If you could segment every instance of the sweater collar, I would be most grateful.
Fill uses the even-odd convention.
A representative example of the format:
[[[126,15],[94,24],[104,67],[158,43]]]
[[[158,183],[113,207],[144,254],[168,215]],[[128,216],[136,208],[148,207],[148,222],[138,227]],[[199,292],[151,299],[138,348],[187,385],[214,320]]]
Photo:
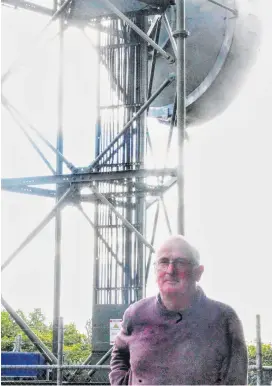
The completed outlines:
[[[181,311],[179,312],[183,315],[192,313],[195,310],[199,308],[200,304],[204,300],[206,296],[204,292],[200,286],[197,286],[197,290],[196,295],[193,302],[188,308]],[[164,305],[161,298],[160,293],[156,296],[156,307],[160,314],[165,316],[172,317],[177,315],[178,311],[172,311],[167,309]]]

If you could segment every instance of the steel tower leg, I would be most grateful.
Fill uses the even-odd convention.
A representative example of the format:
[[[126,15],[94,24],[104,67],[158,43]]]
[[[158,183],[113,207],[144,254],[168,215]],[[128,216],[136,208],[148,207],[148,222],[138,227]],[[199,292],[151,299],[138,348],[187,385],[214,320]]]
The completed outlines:
[[[177,118],[178,140],[178,160],[177,181],[178,197],[177,228],[179,233],[184,235],[184,143],[186,124],[186,82],[185,47],[185,40],[187,35],[185,29],[185,0],[178,0],[176,3],[176,17],[177,17],[175,34],[177,42],[177,58],[176,63],[177,89]]]
[[[61,247],[62,227],[61,210],[57,208],[55,220],[55,250],[54,273],[54,294],[53,317],[53,340],[52,347],[53,353],[57,358],[58,354],[59,331],[60,309],[61,285]],[[60,154],[63,154],[63,80],[63,68],[64,36],[64,18],[62,13],[59,19],[59,28],[60,32],[59,37],[59,73],[58,96],[58,120],[57,143],[57,149]],[[60,176],[63,172],[63,161],[60,155],[57,152],[56,165],[56,173]],[[61,186],[57,185],[56,191],[57,195],[57,202],[61,195]],[[62,4],[62,0],[56,4],[60,8]]]
[[[139,80],[138,90],[139,94],[138,98],[140,103],[143,104],[146,102],[148,93],[148,59],[147,44],[145,43],[140,46],[139,64],[137,68],[139,67],[139,74],[136,75],[136,80]],[[138,251],[137,251],[139,283],[140,290],[137,298],[131,299],[134,301],[146,297],[146,279],[145,281],[146,273],[146,248],[143,242],[138,242]],[[137,145],[138,149],[137,161],[140,168],[144,167],[146,148],[147,116],[146,110],[141,116],[139,120],[139,136]],[[144,236],[146,232],[146,212],[145,197],[139,197],[136,208],[136,222],[138,225],[138,231]],[[147,19],[143,16],[138,16],[138,23],[143,31],[147,31]],[[144,182],[140,178],[137,182]]]

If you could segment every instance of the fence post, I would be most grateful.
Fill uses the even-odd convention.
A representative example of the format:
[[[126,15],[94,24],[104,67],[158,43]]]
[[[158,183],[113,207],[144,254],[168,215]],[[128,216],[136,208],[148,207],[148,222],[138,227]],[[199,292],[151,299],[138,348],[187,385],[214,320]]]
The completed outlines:
[[[58,357],[57,380],[57,386],[62,385],[62,373],[63,371],[61,367],[63,363],[63,337],[64,333],[63,324],[63,318],[61,317],[59,318],[58,333]]]
[[[261,334],[261,330],[260,315],[256,315],[256,357],[257,377],[257,385],[262,385],[263,380],[262,363],[262,351]]]

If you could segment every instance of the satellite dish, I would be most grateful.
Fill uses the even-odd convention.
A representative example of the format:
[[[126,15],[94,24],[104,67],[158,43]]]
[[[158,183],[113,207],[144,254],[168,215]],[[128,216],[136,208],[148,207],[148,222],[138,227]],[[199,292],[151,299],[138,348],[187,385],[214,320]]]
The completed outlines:
[[[186,0],[186,30],[190,33],[186,40],[186,67],[187,111],[188,123],[194,124],[202,123],[215,117],[225,110],[238,93],[256,59],[260,43],[261,31],[260,21],[256,15],[250,11],[254,2],[248,1],[220,0],[220,3],[235,11],[232,12],[206,0]],[[171,115],[176,86],[176,82],[172,82],[154,102],[150,111],[151,116],[162,116],[167,114]],[[156,66],[153,90],[155,90],[170,73],[175,71],[175,64],[167,64],[164,58],[158,56]],[[166,30],[162,30],[160,44],[165,44],[165,50],[174,55],[171,43],[167,37]],[[169,23],[175,30],[175,6],[170,6],[168,14]],[[237,15],[234,14],[237,9]]]

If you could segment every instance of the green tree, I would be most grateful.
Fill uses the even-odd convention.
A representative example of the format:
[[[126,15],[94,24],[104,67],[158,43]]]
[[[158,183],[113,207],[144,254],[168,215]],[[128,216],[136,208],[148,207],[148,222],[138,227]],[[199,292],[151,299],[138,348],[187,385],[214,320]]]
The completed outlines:
[[[64,349],[65,361],[70,364],[75,363],[79,363],[86,359],[91,352],[90,348],[90,344],[86,335],[78,332],[74,323],[69,323],[71,324],[66,325],[64,329]]]
[[[262,360],[263,366],[272,366],[272,344],[262,344]],[[256,346],[252,344],[251,343],[248,347],[249,361],[253,363],[251,364],[255,364],[256,362]]]
[[[22,331],[18,325],[16,323],[9,315],[7,311],[2,310],[1,313],[1,350],[4,351],[11,351],[13,350],[15,337],[20,334],[23,335]],[[17,311],[21,317],[25,320],[25,316],[21,310]]]
[[[43,316],[41,309],[37,308],[35,308],[34,311],[29,313],[27,320],[28,326],[32,329],[34,329],[38,331],[46,331],[50,328],[49,327],[46,323],[46,318],[44,314]]]
[[[64,358],[65,362],[70,364],[79,363],[85,360],[91,352],[91,345],[86,335],[78,331],[74,323],[71,323],[64,325]],[[22,351],[33,352],[37,351],[36,347],[35,347],[25,334],[9,315],[7,311],[3,310],[1,312],[1,351],[12,351],[13,349],[16,336],[20,334],[22,337]],[[21,310],[17,311],[17,312],[26,322],[32,330],[43,342],[50,350],[52,347],[52,343],[53,333],[52,324],[46,322],[46,318],[40,309],[33,309],[35,310],[26,316]]]

